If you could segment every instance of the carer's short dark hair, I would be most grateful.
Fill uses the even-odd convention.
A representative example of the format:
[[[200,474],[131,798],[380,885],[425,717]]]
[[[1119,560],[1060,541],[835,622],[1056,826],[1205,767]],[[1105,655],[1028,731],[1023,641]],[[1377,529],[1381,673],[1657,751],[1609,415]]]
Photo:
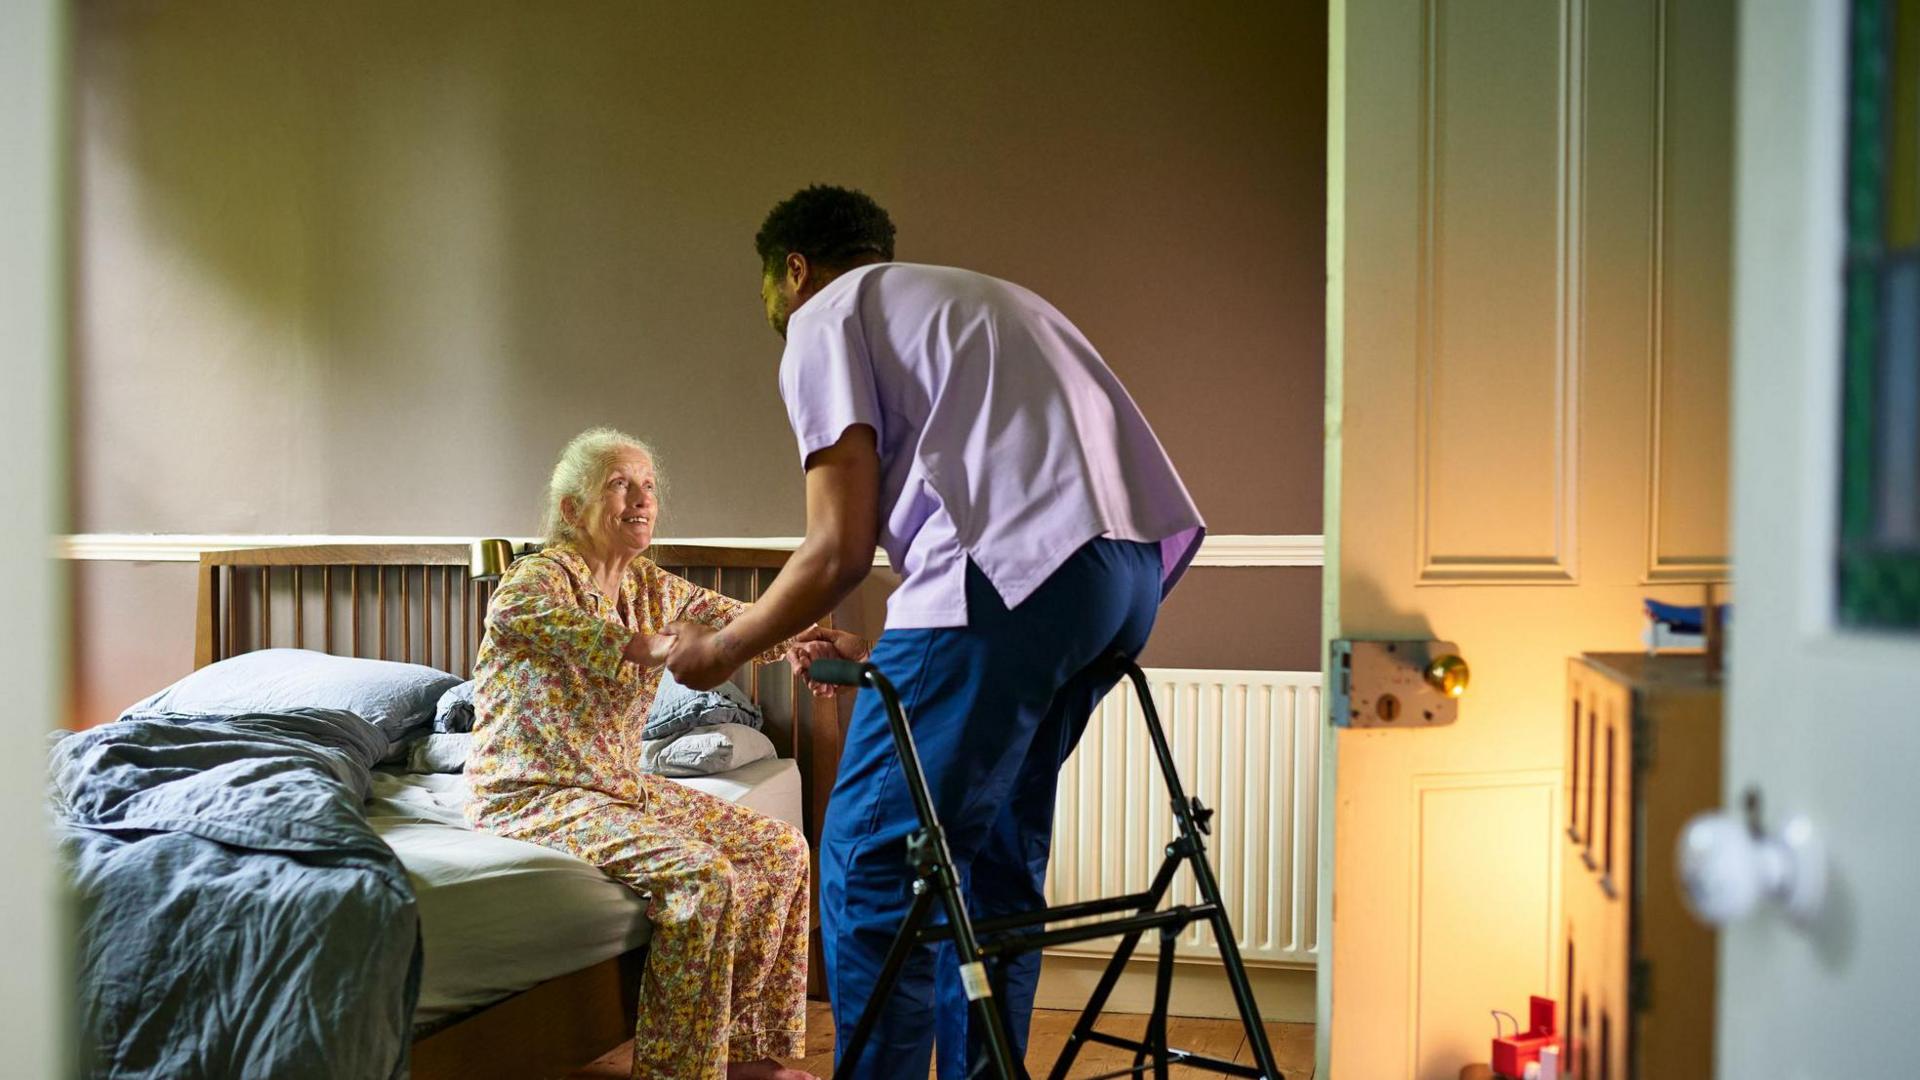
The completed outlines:
[[[834,186],[813,184],[772,207],[754,240],[764,270],[775,272],[789,253],[798,252],[815,265],[834,270],[843,269],[862,256],[875,255],[888,262],[894,258],[895,227],[886,211],[862,191]]]

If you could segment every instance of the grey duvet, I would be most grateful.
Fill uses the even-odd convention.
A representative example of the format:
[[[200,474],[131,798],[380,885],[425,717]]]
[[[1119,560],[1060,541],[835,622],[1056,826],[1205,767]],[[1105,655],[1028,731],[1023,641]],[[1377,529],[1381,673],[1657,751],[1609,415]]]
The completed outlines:
[[[386,736],[351,712],[296,709],[287,713],[132,718],[59,738],[50,749],[50,798],[60,847],[77,900],[77,1025],[83,1076],[174,1078],[391,1078],[407,1076],[411,1019],[419,989],[421,959],[416,902],[405,872],[362,815],[374,765],[387,750]]]

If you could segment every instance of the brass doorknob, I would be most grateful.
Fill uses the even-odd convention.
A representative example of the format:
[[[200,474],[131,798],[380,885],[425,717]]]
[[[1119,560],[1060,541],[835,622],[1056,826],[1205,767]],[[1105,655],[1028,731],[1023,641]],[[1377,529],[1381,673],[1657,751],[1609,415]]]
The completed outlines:
[[[1459,655],[1447,654],[1435,658],[1424,668],[1424,678],[1428,683],[1447,697],[1458,698],[1464,694],[1470,682],[1471,672],[1468,663]]]

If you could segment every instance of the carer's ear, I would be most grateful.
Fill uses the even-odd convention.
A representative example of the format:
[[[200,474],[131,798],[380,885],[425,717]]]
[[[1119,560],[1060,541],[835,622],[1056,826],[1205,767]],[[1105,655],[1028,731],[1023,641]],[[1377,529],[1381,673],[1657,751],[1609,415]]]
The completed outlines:
[[[811,268],[807,258],[798,252],[791,252],[786,256],[785,265],[787,283],[796,291],[803,289],[809,280]]]

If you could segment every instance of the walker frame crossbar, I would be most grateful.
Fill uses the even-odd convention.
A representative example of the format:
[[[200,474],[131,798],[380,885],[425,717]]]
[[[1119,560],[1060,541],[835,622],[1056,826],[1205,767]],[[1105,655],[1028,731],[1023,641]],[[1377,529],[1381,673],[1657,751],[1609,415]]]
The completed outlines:
[[[872,664],[833,660],[814,661],[809,674],[819,683],[870,688],[880,695],[920,826],[908,839],[908,863],[914,872],[912,903],[890,948],[871,996],[839,1058],[833,1080],[849,1077],[908,956],[917,945],[952,941],[969,1001],[986,1034],[988,1075],[1003,1080],[1031,1080],[1023,1063],[1014,1059],[1001,1016],[994,1007],[992,966],[1004,959],[1050,947],[1116,936],[1121,941],[1047,1078],[1064,1080],[1079,1052],[1091,1043],[1133,1051],[1133,1065],[1089,1080],[1145,1074],[1164,1080],[1171,1066],[1205,1069],[1258,1080],[1282,1080],[1204,845],[1213,811],[1184,791],[1144,673],[1130,658],[1116,653],[1110,661],[1119,675],[1131,680],[1171,802],[1177,836],[1166,845],[1163,862],[1146,890],[974,922],[970,919],[909,726],[893,684]],[[1181,931],[1195,922],[1209,923],[1248,1039],[1253,1065],[1231,1062],[1169,1046],[1167,1024],[1175,943]],[[1156,932],[1159,943],[1153,1007],[1142,1039],[1125,1038],[1097,1030],[1095,1024],[1144,934]],[[1181,866],[1192,868],[1199,903],[1160,907]],[[936,899],[948,918],[944,924],[929,923]],[[1034,928],[1083,919],[1095,921],[1051,930]]]

